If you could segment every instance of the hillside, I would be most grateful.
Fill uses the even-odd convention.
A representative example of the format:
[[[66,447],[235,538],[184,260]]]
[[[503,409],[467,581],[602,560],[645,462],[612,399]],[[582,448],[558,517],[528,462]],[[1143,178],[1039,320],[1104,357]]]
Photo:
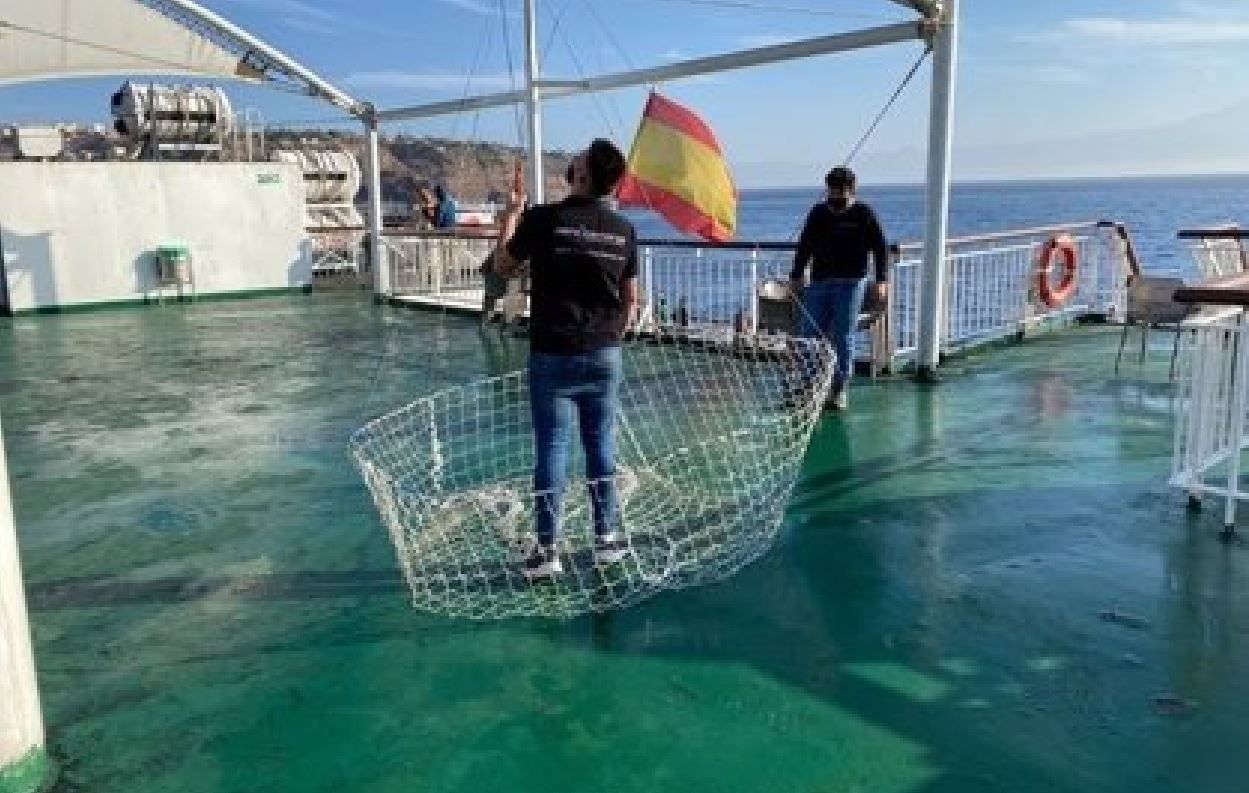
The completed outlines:
[[[509,191],[516,161],[524,157],[524,152],[515,147],[492,143],[471,143],[433,138],[401,136],[382,138],[382,190],[385,200],[410,201],[419,188],[442,184],[448,186],[457,198],[467,201],[478,201],[504,197]],[[270,149],[298,145],[301,141],[316,145],[336,145],[352,152],[364,163],[364,138],[357,134],[305,130],[299,131],[269,132],[266,143]],[[560,196],[566,188],[563,178],[570,154],[550,151],[544,157],[548,196]]]

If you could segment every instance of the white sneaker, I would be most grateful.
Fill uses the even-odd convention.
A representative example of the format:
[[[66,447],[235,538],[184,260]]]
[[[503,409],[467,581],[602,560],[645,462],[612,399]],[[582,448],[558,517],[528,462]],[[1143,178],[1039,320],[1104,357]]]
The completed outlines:
[[[551,578],[563,572],[562,563],[554,548],[537,545],[524,562],[524,575],[531,581]]]
[[[614,533],[597,538],[595,543],[594,556],[596,564],[605,565],[618,563],[632,554],[632,550],[627,541],[618,534]]]
[[[848,409],[848,388],[843,387],[833,392],[825,406],[834,410],[843,411]]]

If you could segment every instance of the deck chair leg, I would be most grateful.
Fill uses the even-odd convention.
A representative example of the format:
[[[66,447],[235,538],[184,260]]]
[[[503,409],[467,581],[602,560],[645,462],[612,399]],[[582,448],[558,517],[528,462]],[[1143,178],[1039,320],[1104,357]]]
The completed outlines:
[[[1124,323],[1114,369],[1116,375],[1118,375],[1122,358],[1126,344],[1128,333],[1131,323],[1126,320]]]

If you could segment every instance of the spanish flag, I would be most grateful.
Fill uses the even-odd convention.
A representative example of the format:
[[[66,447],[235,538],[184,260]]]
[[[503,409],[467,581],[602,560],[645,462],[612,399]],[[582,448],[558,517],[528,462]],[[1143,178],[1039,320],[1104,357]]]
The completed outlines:
[[[732,239],[736,229],[737,193],[719,144],[709,127],[692,111],[653,92],[649,96],[629,157],[627,170],[617,189],[617,196],[622,205],[652,208],[680,230],[718,243]]]

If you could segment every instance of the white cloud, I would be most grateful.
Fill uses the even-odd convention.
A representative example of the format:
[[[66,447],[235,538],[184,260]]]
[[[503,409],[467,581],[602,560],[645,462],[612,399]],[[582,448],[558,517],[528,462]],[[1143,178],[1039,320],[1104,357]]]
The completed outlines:
[[[340,84],[353,88],[409,90],[416,90],[455,93],[463,93],[467,88],[470,93],[477,93],[484,90],[508,90],[513,87],[512,80],[508,75],[491,74],[474,76],[471,81],[464,75],[437,73],[423,73],[399,71],[370,71],[351,74],[341,79]]]
[[[499,12],[499,8],[496,3],[492,3],[487,0],[435,0],[435,1],[473,14],[482,15],[494,15]]]
[[[1143,20],[1102,17],[1088,17],[1067,20],[1062,27],[1066,34],[1090,41],[1150,46],[1187,46],[1249,42],[1249,21],[1205,17],[1198,19]]]
[[[231,3],[246,6],[267,12],[274,15],[302,19],[305,23],[314,22],[328,24],[338,21],[340,17],[337,13],[303,0],[227,0]]]

